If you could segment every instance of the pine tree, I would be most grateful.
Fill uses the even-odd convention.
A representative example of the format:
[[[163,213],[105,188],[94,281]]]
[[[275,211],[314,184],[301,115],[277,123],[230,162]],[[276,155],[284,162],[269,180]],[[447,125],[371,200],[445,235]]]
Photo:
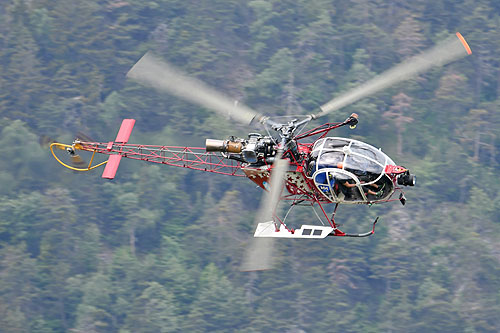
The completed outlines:
[[[247,319],[247,305],[244,300],[241,290],[233,285],[213,264],[209,264],[201,274],[198,288],[197,299],[192,303],[190,312],[184,325],[182,330],[188,330],[192,332],[208,332],[212,331],[227,332],[232,332],[240,328],[245,327]]]
[[[156,282],[149,282],[148,286],[134,302],[131,312],[127,315],[127,328],[132,332],[160,332],[164,333],[173,332],[178,332],[180,328],[180,324],[177,313],[177,308],[173,296],[163,286]]]
[[[398,54],[404,59],[419,53],[422,48],[424,44],[424,37],[421,31],[421,26],[414,16],[408,16],[396,29],[394,33],[397,44],[396,47]]]
[[[397,137],[397,154],[402,157],[403,154],[403,132],[406,124],[410,123],[414,120],[411,116],[404,115],[410,113],[411,109],[411,104],[412,98],[401,92],[397,95],[393,96],[393,105],[389,109],[389,110],[383,113],[383,116],[389,120],[390,120],[396,125]]]
[[[96,273],[87,280],[84,285],[80,287],[83,294],[82,301],[78,305],[76,312],[77,316],[74,331],[79,332],[108,332],[116,329],[116,321],[108,311],[112,306],[111,296],[112,284],[108,276],[100,273]]]
[[[425,279],[420,288],[415,309],[415,322],[412,328],[412,331],[419,332],[423,331],[432,332],[463,332],[464,327],[463,322],[453,304],[450,304],[449,291],[435,283],[430,278]]]
[[[21,244],[16,246],[7,246],[0,248],[0,326],[3,330],[11,332],[21,332],[30,330],[30,325],[34,320],[39,309],[39,300],[40,295],[38,270],[34,259],[29,256],[24,245]]]
[[[5,51],[3,52],[1,64],[2,72],[0,83],[4,82],[0,95],[2,102],[4,115],[12,119],[20,119],[34,125],[36,116],[33,114],[33,110],[43,98],[42,87],[40,86],[42,79],[37,54],[39,50],[27,25],[29,24],[27,17],[29,13],[24,1],[16,1],[12,6],[7,7],[8,13],[4,15],[11,23],[8,32],[5,33],[4,42]]]

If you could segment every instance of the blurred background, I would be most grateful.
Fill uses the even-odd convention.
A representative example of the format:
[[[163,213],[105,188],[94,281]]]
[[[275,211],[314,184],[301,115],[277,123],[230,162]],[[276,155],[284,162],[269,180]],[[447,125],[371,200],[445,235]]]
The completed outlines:
[[[0,332],[496,332],[500,331],[500,150],[500,2],[493,0],[427,0],[411,1],[356,0],[140,0],[0,0]],[[70,144],[78,130],[101,142],[113,141],[123,118],[138,119],[130,143],[166,145],[203,146],[205,138],[224,139],[229,135],[245,136],[249,131],[207,110],[126,80],[126,73],[147,50],[153,50],[172,64],[264,114],[287,115],[310,114],[332,98],[460,30],[471,46],[473,55],[441,68],[435,69],[322,118],[321,122],[342,121],[355,111],[361,118],[356,130],[342,129],[330,135],[353,137],[381,148],[399,164],[407,167],[418,176],[417,186],[407,190],[407,206],[395,203],[369,207],[340,207],[336,217],[345,232],[367,231],[376,215],[381,217],[374,236],[360,239],[281,240],[276,250],[277,266],[272,271],[243,273],[238,270],[245,247],[253,233],[253,219],[262,193],[250,180],[124,160],[114,181],[101,179],[101,170],[79,174],[61,167],[38,141],[44,134]],[[310,210],[298,210],[289,221],[293,225],[316,223]]]

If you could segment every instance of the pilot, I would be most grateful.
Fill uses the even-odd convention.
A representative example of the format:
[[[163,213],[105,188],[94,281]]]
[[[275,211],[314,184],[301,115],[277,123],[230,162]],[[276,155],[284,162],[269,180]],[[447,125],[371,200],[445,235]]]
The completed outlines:
[[[311,160],[308,164],[307,170],[306,173],[308,177],[312,177],[313,174],[316,168],[316,163],[315,159],[311,159]]]
[[[375,183],[368,185],[372,187],[373,187],[379,191],[376,192],[366,187],[362,187],[365,191],[365,195],[369,194],[374,196],[378,198],[382,196],[383,194],[383,190],[385,186],[385,184],[383,184],[380,188],[379,190],[379,185]],[[354,187],[357,187],[356,183],[353,183],[348,180],[343,180],[341,183],[345,188],[350,189]],[[337,168],[342,169],[343,169],[343,165],[344,166],[342,162],[338,162],[340,163],[337,163]],[[352,191],[350,190],[348,191],[343,191],[346,196],[348,198],[348,194],[345,192],[350,192]],[[363,183],[365,182],[361,181],[359,182]],[[350,193],[349,194],[349,198],[350,197]]]
[[[365,195],[369,194],[373,195],[377,198],[380,198],[383,194],[385,192],[383,192],[385,185],[386,184],[382,184],[381,188],[377,183],[376,185],[376,183],[368,185],[374,187],[375,189],[379,189],[377,192],[374,192],[374,191],[370,189],[366,189]],[[380,187],[380,189],[378,188]]]

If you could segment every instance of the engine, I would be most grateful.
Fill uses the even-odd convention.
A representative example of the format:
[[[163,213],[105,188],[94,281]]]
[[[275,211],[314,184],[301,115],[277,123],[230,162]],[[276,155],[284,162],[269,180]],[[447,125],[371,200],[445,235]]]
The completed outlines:
[[[227,140],[206,139],[206,152],[219,152],[224,153],[226,157],[232,159],[251,164],[256,164],[273,163],[276,152],[274,140],[269,136],[263,136],[258,133],[250,133],[248,139],[235,138],[233,137]]]

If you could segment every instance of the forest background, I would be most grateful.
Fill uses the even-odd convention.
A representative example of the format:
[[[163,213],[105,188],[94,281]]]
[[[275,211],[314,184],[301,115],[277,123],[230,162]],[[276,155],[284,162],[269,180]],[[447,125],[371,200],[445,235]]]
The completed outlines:
[[[500,177],[500,2],[493,0],[423,0],[407,1],[357,0],[150,0],[0,0],[0,332],[496,332],[500,331]],[[80,174],[62,168],[38,142],[40,135],[49,135],[68,144],[79,130],[102,142],[113,140],[123,118],[137,118],[131,143],[203,146],[204,139],[246,135],[247,131],[208,111],[125,80],[125,74],[147,50],[153,50],[180,68],[263,113],[279,115],[309,114],[334,96],[366,80],[460,30],[469,43],[474,54],[443,68],[438,68],[325,117],[322,121],[343,121],[352,111],[361,115],[357,130],[334,133],[359,139],[379,147],[419,176],[417,186],[408,190],[405,208],[398,203],[369,207],[340,208],[337,218],[345,231],[365,231],[376,216],[381,217],[376,234],[369,238],[279,242],[277,267],[273,271],[244,273],[237,270],[250,235],[261,192],[249,180],[123,160],[115,180],[103,181],[99,171]],[[292,221],[296,224],[315,223],[311,212],[298,212]]]

